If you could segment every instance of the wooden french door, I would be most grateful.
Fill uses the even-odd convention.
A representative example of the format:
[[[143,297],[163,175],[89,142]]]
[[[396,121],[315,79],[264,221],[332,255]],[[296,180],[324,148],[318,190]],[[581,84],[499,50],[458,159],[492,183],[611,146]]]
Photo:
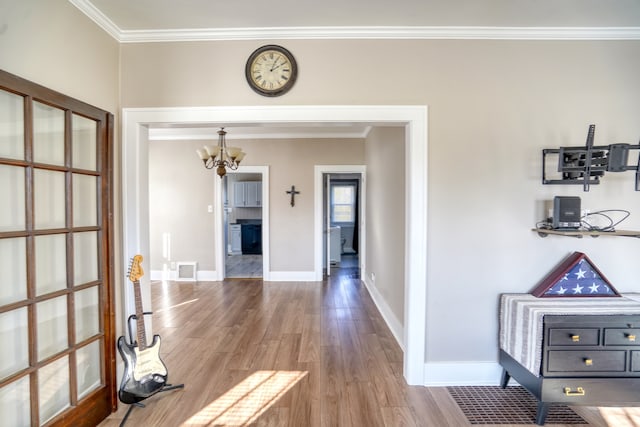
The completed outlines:
[[[115,409],[116,401],[112,277],[112,160],[113,116],[109,113],[35,84],[0,70],[0,403],[1,425],[20,426],[96,425]]]

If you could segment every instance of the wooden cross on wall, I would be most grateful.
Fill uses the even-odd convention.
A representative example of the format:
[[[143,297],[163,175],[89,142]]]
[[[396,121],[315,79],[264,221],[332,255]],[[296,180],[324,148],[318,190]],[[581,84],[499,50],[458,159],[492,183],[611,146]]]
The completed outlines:
[[[286,191],[286,193],[291,195],[291,201],[290,203],[292,207],[295,206],[295,196],[296,194],[300,194],[300,192],[295,190],[295,186],[293,184],[290,191]]]

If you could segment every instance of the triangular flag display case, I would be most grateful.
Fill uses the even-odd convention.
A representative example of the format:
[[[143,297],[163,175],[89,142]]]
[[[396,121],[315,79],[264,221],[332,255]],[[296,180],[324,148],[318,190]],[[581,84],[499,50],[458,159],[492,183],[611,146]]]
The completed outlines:
[[[536,297],[618,297],[621,295],[617,291],[586,255],[580,252],[574,252],[557,267],[547,275],[531,293]]]

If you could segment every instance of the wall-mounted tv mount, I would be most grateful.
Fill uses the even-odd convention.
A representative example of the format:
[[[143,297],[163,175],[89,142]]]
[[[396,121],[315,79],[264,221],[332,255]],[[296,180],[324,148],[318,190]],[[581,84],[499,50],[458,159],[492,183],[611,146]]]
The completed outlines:
[[[622,143],[603,146],[594,146],[595,125],[591,124],[589,128],[585,147],[561,147],[557,149],[543,149],[542,168],[542,184],[563,185],[582,185],[585,192],[589,191],[590,185],[597,185],[606,172],[622,172],[632,170],[636,170],[635,183],[635,191],[640,191],[640,154],[636,165],[628,164],[630,150],[640,150],[640,144],[633,145]],[[558,157],[558,166],[557,171],[561,176],[556,179],[547,178],[547,158],[550,155]]]

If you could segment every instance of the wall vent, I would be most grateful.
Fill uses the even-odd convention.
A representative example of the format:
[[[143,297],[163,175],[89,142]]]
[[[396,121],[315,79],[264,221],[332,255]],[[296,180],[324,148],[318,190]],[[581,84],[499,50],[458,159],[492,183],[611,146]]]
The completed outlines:
[[[176,281],[197,281],[197,262],[176,262]]]

